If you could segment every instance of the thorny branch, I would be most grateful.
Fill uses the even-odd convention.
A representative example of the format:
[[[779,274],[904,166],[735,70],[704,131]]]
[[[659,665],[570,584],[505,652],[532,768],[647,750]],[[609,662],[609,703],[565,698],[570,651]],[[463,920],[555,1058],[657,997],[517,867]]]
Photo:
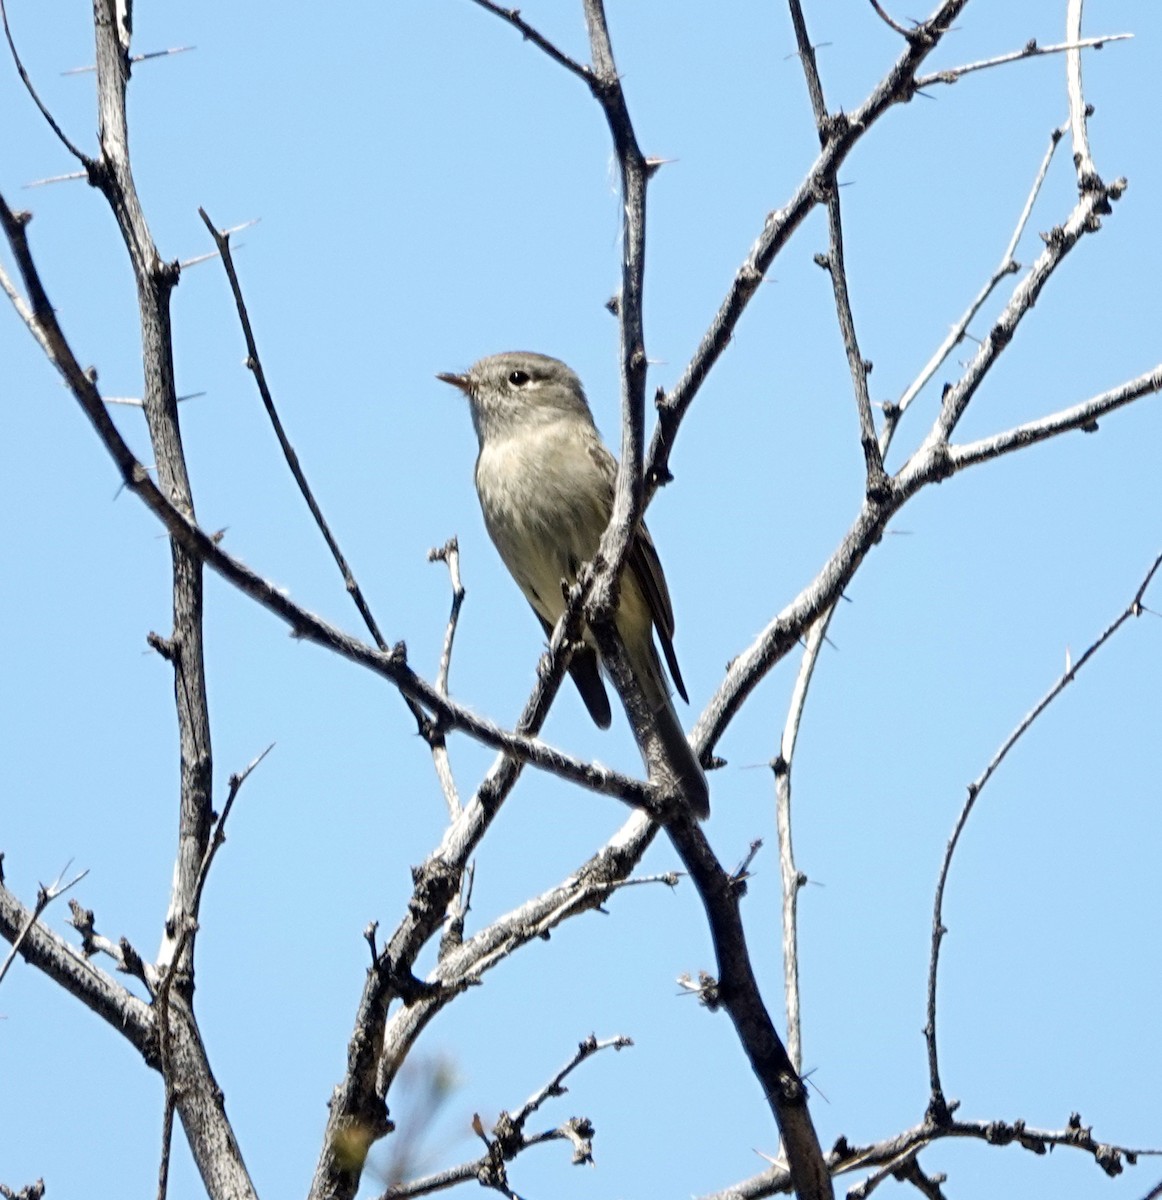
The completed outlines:
[[[433,1193],[473,1179],[506,1195],[515,1195],[507,1187],[506,1164],[530,1147],[557,1140],[569,1140],[574,1148],[572,1161],[574,1165],[592,1162],[593,1126],[587,1119],[574,1117],[561,1126],[528,1136],[523,1129],[528,1120],[547,1100],[565,1095],[564,1079],[585,1061],[604,1049],[620,1050],[632,1046],[632,1040],[623,1036],[600,1040],[591,1035],[580,1043],[571,1060],[514,1113],[501,1112],[489,1136],[485,1134],[479,1116],[474,1119],[475,1130],[486,1146],[486,1152],[477,1159],[417,1180],[393,1184],[382,1195],[382,1200],[397,1200]]]
[[[939,873],[934,902],[931,946],[928,977],[925,1037],[928,1058],[930,1090],[929,1116],[939,1124],[950,1118],[950,1107],[945,1097],[939,1069],[937,1046],[937,987],[940,952],[946,928],[943,922],[943,898],[954,854],[967,821],[982,791],[1015,745],[1053,702],[1076,677],[1081,668],[1130,620],[1141,615],[1145,593],[1162,565],[1162,553],[1152,563],[1127,606],[1080,656],[1075,663],[1069,663],[1060,677],[1006,739],[978,778],[968,785],[967,797],[947,845]]]
[[[290,625],[296,636],[321,645],[391,681],[402,693],[421,704],[448,728],[458,728],[514,760],[514,771],[527,762],[545,768],[590,790],[617,797],[634,806],[650,809],[655,804],[650,786],[596,764],[587,764],[538,740],[527,731],[539,728],[564,671],[562,651],[567,630],[559,626],[550,645],[550,669],[543,670],[515,733],[510,733],[444,696],[410,669],[402,642],[382,652],[345,633],[289,599],[284,592],[221,548],[216,539],[170,502],[137,460],[108,416],[95,384],[79,365],[60,328],[29,252],[25,232],[27,214],[12,213],[0,196],[0,221],[20,268],[32,304],[22,300],[1,269],[0,282],[51,361],[57,367],[119,469],[125,486],[141,499],[179,544],[241,591]]]
[[[1076,1149],[1092,1157],[1107,1176],[1115,1177],[1141,1157],[1161,1155],[1162,1150],[1135,1148],[1098,1141],[1077,1113],[1072,1113],[1063,1129],[1051,1130],[1031,1126],[1022,1120],[959,1121],[951,1118],[946,1124],[938,1124],[927,1118],[920,1124],[884,1140],[861,1146],[852,1146],[842,1135],[827,1156],[827,1166],[835,1177],[862,1170],[906,1163],[926,1147],[949,1138],[978,1141],[994,1146],[1014,1145],[1036,1155],[1044,1155],[1056,1147]],[[776,1164],[766,1170],[719,1192],[703,1196],[701,1200],[756,1200],[790,1191],[790,1180],[785,1166]]]
[[[42,884],[38,887],[35,905],[24,924],[11,941],[10,949],[0,967],[0,983],[3,980],[29,934],[44,912],[53,901],[76,885],[89,873],[85,869],[66,883],[62,882],[64,871],[49,885]],[[0,872],[0,884],[2,884],[2,872]]]
[[[382,651],[387,649],[387,644],[381,634],[367,602],[325,518],[303,471],[298,455],[290,441],[278,412],[267,380],[231,251],[229,233],[218,230],[202,207],[198,212],[214,242],[225,269],[235,303],[247,350],[246,366],[252,373],[266,412],[288,466],[319,530],[322,535],[343,578],[346,587],[377,647]]]
[[[191,513],[171,503],[152,481],[111,429],[96,389],[76,364],[59,330],[47,316],[48,305],[26,249],[22,258],[23,223],[4,206],[1,214],[33,304],[29,309],[5,280],[5,288],[54,363],[62,371],[130,486],[163,522],[178,545],[196,562],[207,562],[242,590],[306,635],[391,679],[408,700],[431,711],[439,722],[465,730],[508,755],[493,768],[477,796],[455,817],[441,846],[417,875],[415,912],[410,913],[380,957],[361,1006],[357,1037],[367,1036],[373,1062],[382,1044],[382,1018],[368,1015],[378,1004],[381,1014],[391,996],[422,997],[409,973],[417,951],[434,931],[457,894],[469,847],[476,844],[526,760],[598,790],[605,790],[648,808],[650,791],[605,771],[600,777],[531,738],[510,735],[472,717],[410,673],[403,647],[375,652],[283,600],[275,600],[271,586],[222,551],[196,526]],[[601,563],[593,593],[602,596],[594,611],[594,623],[599,625],[601,607],[616,599],[616,575],[641,509],[641,469],[645,362],[640,320],[640,293],[644,260],[644,194],[651,167],[634,142],[599,0],[586,0],[594,69],[571,60],[524,22],[516,10],[507,10],[486,0],[475,2],[504,18],[549,56],[584,81],[602,105],[610,125],[623,174],[623,192],[626,202],[625,253],[619,310],[622,322],[623,438],[622,468],[618,488],[619,506],[608,530],[608,561]],[[667,475],[666,463],[678,423],[726,342],[744,307],[779,250],[810,209],[834,184],[837,170],[856,141],[889,106],[909,99],[918,86],[917,68],[967,1],[941,3],[931,19],[904,33],[910,44],[896,66],[855,115],[829,123],[820,157],[789,206],[771,216],[681,382],[660,405],[658,429],[650,453],[647,477],[655,483]],[[981,458],[966,453],[981,445],[950,447],[946,440],[959,415],[946,408],[942,417],[948,420],[937,448],[910,460],[888,499],[865,504],[851,533],[821,573],[816,597],[796,600],[797,615],[774,631],[765,631],[732,686],[747,689],[745,670],[757,663],[761,675],[795,642],[798,633],[828,609],[894,511],[922,485]],[[737,917],[737,895],[728,894],[732,884],[710,852],[700,831],[681,827],[674,838],[708,905],[726,992],[744,982],[733,956],[746,949]],[[535,690],[518,730],[536,729],[564,671],[562,647],[568,640],[563,622],[555,633],[549,656],[548,684]],[[137,211],[135,195],[121,196],[126,211],[118,213],[132,255],[142,254],[148,268],[163,284],[167,278]],[[745,692],[730,693],[726,683],[716,700],[720,708],[708,726],[709,708],[700,725],[702,749],[711,747]],[[634,863],[654,831],[638,812],[627,823],[622,842]],[[1105,190],[1093,172],[1100,197],[1083,213],[1084,196],[1075,215],[1094,220],[1101,204],[1120,195],[1119,183]],[[1049,271],[1087,227],[1054,232],[1069,243],[1051,265]],[[347,1082],[358,1090],[367,1083],[354,1061]],[[380,1124],[366,1127],[368,1143],[386,1129],[386,1113]],[[1151,375],[1132,398],[1158,388],[1159,380]],[[1027,426],[1012,432],[1011,449],[1032,430]],[[627,687],[618,668],[616,643],[611,654],[616,681]],[[833,227],[832,261],[843,259],[841,243],[836,256],[836,231]],[[960,1136],[976,1136],[966,1124],[950,1131]],[[98,23],[113,13],[98,1]],[[863,434],[866,425],[853,364]],[[844,338],[850,354],[855,344],[854,329]],[[377,1097],[364,1097],[368,1111],[375,1113]],[[331,1117],[352,1112],[336,1103]],[[111,125],[114,150],[119,136],[116,121]],[[104,96],[102,146],[107,146]],[[100,183],[116,196],[116,189],[106,179]],[[1072,32],[1071,54],[1081,44]],[[971,388],[964,388],[963,403],[971,397]],[[772,1027],[768,1034],[782,1051]],[[1080,426],[1065,424],[1053,432]],[[978,372],[982,378],[991,358]],[[782,1083],[795,1079],[793,1070]],[[908,1156],[898,1149],[899,1162]],[[106,161],[119,162],[115,153]]]

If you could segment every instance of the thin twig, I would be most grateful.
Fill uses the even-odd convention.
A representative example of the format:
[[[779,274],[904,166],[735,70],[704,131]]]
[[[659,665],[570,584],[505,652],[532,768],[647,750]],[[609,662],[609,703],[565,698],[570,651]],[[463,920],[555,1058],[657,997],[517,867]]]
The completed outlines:
[[[1066,54],[1066,74],[1074,164],[1076,169],[1079,189],[1083,191],[1095,188],[1100,189],[1102,184],[1090,152],[1087,124],[1088,110],[1084,100],[1080,46],[1081,29],[1084,0],[1069,0],[1066,19],[1067,35],[1071,43]]]
[[[10,950],[0,968],[0,981],[1,983],[29,934],[47,908],[54,900],[68,891],[86,877],[88,869],[84,870],[66,883],[62,883],[64,873],[70,864],[66,866],[54,881],[47,885],[41,884],[38,888],[36,901],[23,927],[12,941]]]
[[[956,346],[962,341],[971,322],[1006,276],[1020,270],[1014,256],[1048,172],[1053,156],[1068,126],[1064,124],[1051,132],[1049,144],[1009,242],[995,270],[923,368],[894,405],[885,406],[885,419],[880,438],[881,454],[886,457],[895,433],[904,414]]]
[[[1038,45],[1035,40],[1030,40],[1022,49],[916,78],[916,88],[920,90],[939,84],[951,84],[965,75],[997,66],[1041,56],[1060,53],[1075,54],[1086,48],[1101,49],[1105,44],[1132,39],[1134,34],[1123,33],[1083,39],[1079,38],[1062,43],[1045,46]]]
[[[905,1148],[887,1161],[859,1184],[849,1189],[846,1195],[846,1200],[866,1200],[879,1185],[894,1175],[907,1163],[913,1161],[923,1147],[919,1145],[913,1145]]]
[[[900,57],[860,106],[830,122],[826,144],[788,201],[768,217],[677,383],[658,404],[659,419],[646,458],[645,479],[669,478],[668,459],[679,426],[707,376],[732,339],[740,319],[774,261],[792,235],[827,194],[827,180],[835,178],[845,159],[866,133],[893,106],[913,98],[916,71],[941,40],[969,0],[944,0],[927,20],[917,27]]]
[[[51,362],[58,368],[119,470],[125,487],[136,494],[184,550],[210,567],[247,596],[289,624],[295,635],[327,648],[392,682],[404,695],[435,715],[445,728],[460,729],[514,762],[485,782],[490,791],[511,785],[511,773],[527,762],[547,769],[586,788],[656,813],[661,809],[653,786],[596,763],[587,763],[539,740],[528,732],[539,728],[564,675],[565,645],[576,633],[561,619],[551,641],[548,656],[515,732],[510,732],[443,696],[408,667],[402,643],[382,652],[351,636],[290,600],[283,591],[222,549],[217,540],[171,502],[134,455],[108,415],[95,384],[80,367],[62,331],[30,253],[21,218],[10,211],[0,195],[0,221],[33,301],[31,306],[22,299],[0,269],[0,282]]]
[[[473,1161],[415,1180],[393,1184],[381,1194],[381,1200],[398,1200],[434,1193],[474,1179],[506,1196],[516,1197],[508,1186],[505,1165],[530,1147],[557,1140],[569,1140],[574,1146],[573,1165],[591,1162],[593,1127],[587,1119],[574,1117],[557,1128],[530,1135],[524,1133],[524,1124],[548,1099],[563,1096],[567,1090],[563,1084],[568,1075],[589,1058],[603,1049],[619,1050],[633,1045],[631,1039],[621,1036],[600,1040],[591,1034],[579,1046],[571,1060],[513,1114],[502,1111],[489,1136],[478,1116],[474,1118],[473,1127],[486,1148],[485,1153]]]
[[[144,401],[139,397],[124,397],[106,396],[102,398],[105,404],[139,408],[144,408]],[[175,396],[175,401],[179,404],[191,399],[204,397],[207,393],[202,391]]]
[[[1044,248],[1020,282],[1015,286],[1003,311],[995,321],[958,381],[945,389],[939,414],[924,443],[897,474],[895,479],[905,486],[910,486],[911,476],[935,454],[939,456],[982,382],[1013,338],[1020,324],[1033,307],[1055,271],[1082,238],[1100,229],[1100,216],[1110,212],[1112,203],[1122,196],[1127,185],[1123,178],[1109,184],[1084,190],[1065,222],[1044,235]]]
[[[623,1035],[618,1035],[607,1039],[599,1040],[592,1034],[578,1044],[577,1050],[566,1064],[545,1084],[530,1096],[512,1116],[513,1124],[522,1131],[526,1120],[551,1098],[557,1098],[565,1094],[564,1080],[585,1061],[605,1049],[620,1050],[634,1046],[632,1039]]]
[[[172,1087],[167,1074],[165,1083],[166,1091],[163,1108],[163,1120],[161,1144],[162,1148],[159,1163],[157,1194],[157,1200],[167,1200],[169,1174],[175,1107]]]
[[[1031,1126],[1023,1120],[954,1121],[941,1126],[927,1118],[918,1125],[881,1141],[861,1146],[852,1146],[842,1137],[827,1157],[828,1168],[836,1176],[905,1161],[928,1146],[949,1138],[980,1141],[993,1146],[1015,1145],[1037,1155],[1044,1155],[1055,1147],[1075,1149],[1092,1156],[1096,1164],[1110,1177],[1120,1174],[1127,1163],[1132,1164],[1142,1157],[1162,1155],[1162,1149],[1123,1146],[1100,1142],[1074,1113],[1065,1129],[1051,1130]],[[701,1200],[758,1200],[789,1191],[789,1176],[785,1164],[776,1161],[771,1167],[748,1179],[734,1183],[722,1191],[705,1196]]]
[[[290,442],[274,403],[261,361],[255,337],[231,253],[229,232],[219,232],[202,207],[198,211],[220,254],[234,298],[247,349],[246,367],[252,372],[265,409],[292,475],[341,573],[345,586],[379,650],[386,650],[387,646],[360,588],[325,518],[303,471],[297,454]]]
[[[129,1041],[150,1062],[154,1055],[155,1021],[148,1004],[130,992],[123,984],[94,965],[82,951],[36,920],[33,913],[0,881],[0,936],[11,943],[22,937],[21,953],[25,960],[83,1003]]]
[[[796,866],[794,859],[791,816],[792,768],[799,729],[810,685],[835,607],[833,605],[811,626],[789,704],[778,756],[773,765],[776,791],[776,819],[782,892],[782,927],[785,1002],[787,1015],[787,1041],[788,1053],[797,1071],[802,1071],[802,1045],[797,924],[797,903],[799,892],[808,879]]]
[[[910,36],[914,30],[910,30],[906,27],[900,24],[891,17],[877,0],[870,0],[872,8],[891,29],[906,38]]]
[[[38,94],[24,66],[16,47],[9,23],[6,4],[6,0],[0,0],[0,17],[2,21],[5,35],[14,64],[27,92],[62,145],[82,164],[87,175],[91,170],[93,164],[89,157],[77,148],[64,132]]]
[[[228,781],[228,794],[221,814],[216,822],[195,882],[193,897],[192,915],[196,918],[200,910],[200,903],[211,866],[215,856],[225,840],[225,826],[241,788],[251,774],[273,749],[276,744],[272,742],[244,767],[241,772],[231,774]]]
[[[924,1032],[927,1049],[930,1083],[929,1117],[938,1124],[946,1123],[951,1117],[941,1084],[937,1047],[937,988],[940,951],[946,929],[943,922],[943,898],[954,854],[963,830],[981,792],[1013,748],[1044,712],[1074,679],[1082,667],[1131,619],[1142,614],[1144,594],[1162,565],[1162,553],[1152,563],[1127,606],[1083,653],[1064,672],[1035,706],[1019,723],[994,755],[982,773],[968,787],[967,797],[955,824],[942,861],[935,894],[927,992],[927,1019]]]
[[[885,482],[883,461],[875,429],[867,380],[871,366],[860,352],[849,296],[844,249],[841,206],[837,177],[832,173],[825,181],[829,231],[829,253],[819,264],[827,270],[832,283],[835,308],[851,376],[859,423],[861,445],[865,459],[866,487],[869,493],[882,491]],[[799,0],[790,0],[792,21],[821,145],[826,145],[831,124],[814,53]]]
[[[435,683],[436,690],[447,696],[451,659],[459,617],[465,594],[460,574],[458,540],[453,536],[443,546],[429,551],[428,561],[444,561],[448,569],[452,590],[451,606]],[[433,729],[429,742],[438,779],[448,807],[450,818],[455,821],[462,808],[448,756],[446,741],[441,732]]]
[[[947,467],[954,472],[1033,445],[1072,430],[1097,432],[1098,419],[1145,396],[1162,391],[1162,362],[1150,371],[1074,406],[977,441],[949,446],[947,452]]]
[[[490,0],[472,0],[480,7],[497,16],[517,29],[525,39],[536,46],[553,60],[587,84],[591,84],[592,76],[590,68],[568,56],[536,29],[523,19],[518,8],[506,8]]]
[[[172,1060],[171,997],[180,966],[183,962],[185,947],[196,928],[196,921],[203,892],[214,857],[225,840],[225,825],[242,785],[274,747],[272,742],[240,772],[230,776],[226,801],[209,840],[195,884],[188,918],[178,934],[172,957],[163,974],[155,996],[154,1009],[157,1019],[160,1062],[165,1092],[163,1110],[162,1145],[159,1167],[157,1198],[163,1200],[167,1195],[174,1115],[176,1107],[176,1091]]]
[[[428,562],[443,561],[447,565],[452,591],[452,600],[435,685],[439,691],[447,695],[451,658],[460,611],[466,593],[460,577],[458,539],[452,536],[442,547],[431,549],[428,553]]]

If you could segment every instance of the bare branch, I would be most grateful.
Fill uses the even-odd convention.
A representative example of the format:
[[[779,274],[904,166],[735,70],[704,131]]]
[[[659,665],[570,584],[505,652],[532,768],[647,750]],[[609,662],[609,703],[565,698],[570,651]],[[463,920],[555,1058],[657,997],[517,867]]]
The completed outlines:
[[[274,748],[275,743],[271,743],[252,760],[241,772],[232,774],[228,781],[228,794],[221,814],[214,826],[213,833],[208,845],[195,883],[192,912],[195,918],[199,912],[201,899],[213,860],[225,840],[225,826],[241,787],[252,773]]]
[[[1139,399],[1162,390],[1162,363],[1154,369],[1079,404],[1009,430],[971,443],[949,445],[947,461],[951,471],[957,471],[1001,456],[1073,430],[1096,432],[1099,418]]]
[[[130,72],[131,5],[117,0],[94,0],[100,156],[91,173],[115,218],[133,270],[137,291],[144,374],[143,406],[158,472],[158,489],[172,508],[192,524],[196,518],[177,411],[170,301],[180,274],[175,264],[162,261],[140,202],[130,163],[126,94]],[[213,799],[213,761],[205,674],[202,559],[180,538],[171,536],[173,631],[174,698],[179,732],[181,789],[177,859],[158,961],[163,970],[183,929],[196,921],[191,906],[196,878],[209,839]],[[43,304],[37,303],[27,269],[31,261],[26,251],[21,267],[40,325],[45,325]],[[59,352],[65,339],[56,330],[53,353]],[[127,466],[133,456],[125,449],[121,462]],[[192,960],[193,934],[185,945]],[[65,377],[76,395],[75,378]],[[124,480],[132,488],[131,476],[122,471]]]
[[[887,407],[880,441],[881,455],[886,456],[895,432],[902,417],[951,352],[963,339],[971,322],[1005,277],[1020,269],[1015,259],[1016,248],[1024,232],[1055,152],[1068,126],[1062,125],[1052,132],[1048,146],[1013,233],[997,266],[978,294],[918,375],[895,404]]]
[[[869,493],[882,491],[885,481],[883,461],[875,429],[867,381],[871,366],[860,353],[849,296],[843,245],[841,205],[837,178],[833,173],[825,181],[829,231],[829,253],[815,261],[828,271],[832,283],[834,303],[851,375],[859,422],[861,444],[865,460],[866,486]],[[799,0],[790,0],[792,21],[821,145],[827,145],[831,120],[827,110],[816,61]]]
[[[491,0],[472,0],[480,7],[497,16],[518,30],[527,41],[531,42],[557,63],[589,85],[593,81],[590,69],[567,55],[523,19],[518,8],[507,9]]]
[[[253,375],[266,412],[293,477],[340,571],[347,589],[375,643],[382,652],[387,646],[360,588],[325,518],[303,471],[297,454],[290,442],[276,407],[267,381],[231,252],[229,232],[219,232],[202,207],[198,211],[215,244],[222,260],[232,292],[247,348],[246,365]]]
[[[617,1051],[634,1046],[631,1038],[622,1035],[600,1040],[592,1034],[578,1044],[577,1050],[567,1063],[544,1085],[529,1097],[517,1112],[512,1115],[513,1124],[518,1130],[522,1130],[529,1117],[534,1113],[550,1098],[557,1098],[565,1094],[567,1090],[563,1085],[566,1078],[585,1061],[602,1050],[611,1048]]]
[[[965,6],[968,0],[943,0],[928,19],[912,31],[902,55],[866,99],[852,114],[839,114],[828,123],[826,144],[788,202],[769,216],[677,384],[658,405],[659,418],[646,461],[646,479],[668,478],[668,458],[681,420],[713,366],[728,345],[742,315],[779,252],[808,215],[826,197],[828,180],[834,179],[851,150],[888,109],[913,97],[917,70]]]
[[[878,16],[894,31],[906,38],[910,37],[914,31],[914,27],[910,29],[896,22],[885,10],[877,0],[870,0],[871,6]]]
[[[934,458],[942,457],[943,445],[955,428],[985,376],[1013,337],[1021,321],[1033,307],[1055,270],[1082,237],[1100,228],[1100,216],[1109,212],[1111,203],[1120,198],[1127,186],[1124,178],[1107,185],[1098,185],[1083,192],[1067,221],[1044,236],[1045,248],[1017,286],[1004,310],[994,323],[958,382],[945,390],[940,413],[925,442],[895,477],[907,489],[913,485],[917,472],[931,467]]]
[[[138,496],[189,556],[210,566],[237,589],[289,624],[295,635],[325,647],[391,681],[403,694],[434,714],[446,728],[458,728],[516,761],[486,781],[490,790],[510,786],[521,763],[531,763],[591,790],[618,798],[631,805],[657,811],[658,803],[652,786],[598,764],[584,762],[528,735],[525,730],[539,728],[565,669],[561,657],[566,628],[564,618],[550,643],[549,668],[541,674],[514,734],[443,696],[408,667],[402,642],[385,652],[368,646],[291,601],[284,592],[222,549],[215,538],[169,500],[134,455],[109,417],[95,384],[79,366],[62,332],[29,252],[22,222],[0,198],[0,220],[33,300],[31,307],[4,281],[14,304],[51,361],[59,369],[122,475],[124,486]]]
[[[459,1183],[475,1180],[508,1196],[516,1196],[507,1185],[506,1164],[531,1147],[555,1140],[569,1140],[574,1146],[573,1165],[591,1162],[593,1127],[587,1119],[574,1117],[560,1127],[529,1136],[524,1133],[525,1122],[545,1101],[565,1095],[564,1079],[582,1063],[602,1049],[623,1049],[633,1044],[629,1038],[619,1036],[599,1041],[591,1034],[579,1046],[572,1059],[512,1115],[502,1111],[489,1137],[485,1134],[478,1116],[474,1121],[474,1128],[486,1147],[485,1153],[475,1160],[417,1180],[393,1184],[381,1194],[381,1200],[402,1200],[447,1189]]]
[[[1162,553],[1152,563],[1127,606],[1083,653],[1066,670],[1006,739],[978,778],[969,784],[967,797],[946,848],[939,874],[935,896],[927,994],[927,1019],[925,1030],[930,1080],[929,1119],[941,1126],[950,1121],[951,1113],[942,1088],[938,1064],[936,1010],[938,971],[941,945],[946,929],[943,922],[943,897],[954,854],[961,834],[980,794],[1015,745],[1076,676],[1082,667],[1131,619],[1141,614],[1145,592],[1162,565]]]
[[[55,135],[68,152],[80,162],[85,169],[86,175],[92,171],[93,163],[66,135],[38,94],[24,66],[16,47],[9,23],[6,4],[6,0],[0,0],[0,18],[13,62],[30,97]]]
[[[792,768],[799,729],[810,685],[835,607],[833,605],[811,626],[790,701],[777,759],[772,763],[776,790],[776,823],[778,838],[782,895],[782,941],[788,1053],[797,1071],[802,1071],[802,1041],[800,1007],[797,909],[798,894],[808,879],[795,865],[791,821]]]
[[[664,875],[631,880],[629,876],[656,835],[659,827],[636,812],[607,844],[564,881],[500,917],[468,939],[447,940],[442,944],[438,965],[428,977],[429,991],[391,1016],[386,1025],[376,1087],[382,1097],[390,1090],[397,1070],[424,1028],[453,998],[523,946],[544,937],[566,920],[601,907],[617,889],[653,883],[676,884],[676,876]],[[401,960],[410,966],[414,955]],[[404,931],[402,925],[395,940],[399,941]],[[437,861],[430,858],[425,871]]]
[[[842,1136],[827,1156],[827,1165],[835,1176],[887,1165],[905,1163],[929,1145],[948,1138],[975,1140],[994,1146],[1016,1145],[1034,1154],[1043,1155],[1054,1147],[1073,1148],[1093,1157],[1096,1164],[1110,1177],[1120,1174],[1126,1163],[1135,1163],[1139,1157],[1161,1155],[1162,1150],[1133,1148],[1098,1141],[1075,1113],[1061,1131],[1031,1127],[1024,1120],[953,1121],[940,1125],[927,1118],[922,1123],[884,1140],[864,1146],[852,1146]],[[711,1195],[704,1196],[701,1200],[756,1200],[789,1191],[789,1177],[785,1165],[776,1163],[763,1172]]]
[[[718,974],[716,999],[730,1017],[742,1047],[778,1125],[796,1196],[803,1200],[833,1196],[831,1180],[807,1106],[807,1090],[774,1027],[755,978],[739,905],[746,885],[729,877],[716,859],[699,824],[691,818],[669,822],[666,831],[702,899],[714,947]]]
[[[1073,146],[1073,158],[1080,190],[1100,189],[1102,185],[1090,152],[1088,137],[1087,120],[1089,113],[1084,100],[1080,48],[1081,29],[1084,0],[1069,0],[1067,10],[1067,36],[1072,44],[1066,53],[1067,93],[1069,102],[1071,135]]]
[[[465,591],[460,577],[458,540],[453,536],[441,547],[430,550],[428,554],[428,562],[443,561],[447,565],[452,589],[452,603],[445,635],[436,681],[437,689],[447,695],[448,690],[448,679],[452,652],[460,611],[465,595]]]
[[[10,950],[0,967],[0,983],[3,980],[26,938],[43,913],[52,902],[80,882],[88,873],[87,868],[66,883],[62,883],[64,871],[49,885],[41,884],[38,888],[37,897],[34,908],[29,915],[26,923],[12,941]]]
[[[1125,33],[1083,39],[1079,38],[1062,43],[1045,46],[1039,46],[1033,38],[1022,49],[916,78],[917,89],[924,89],[937,84],[950,84],[967,74],[1018,61],[1057,53],[1075,54],[1086,48],[1100,49],[1108,43],[1131,39],[1134,34]]]
[[[428,561],[444,561],[448,569],[452,590],[451,607],[438,669],[435,686],[440,693],[447,695],[451,658],[459,617],[465,594],[460,575],[458,541],[453,536],[442,547],[429,550]],[[446,743],[442,733],[433,728],[429,739],[436,773],[449,810],[450,819],[455,820],[461,811],[462,806],[451,769]]]
[[[34,911],[26,908],[6,886],[0,883],[0,936],[11,943],[23,935],[19,953],[24,959],[74,996],[130,1041],[150,1065],[156,1065],[155,1022],[149,1006],[131,993],[119,982],[92,964],[83,954],[36,920]]]

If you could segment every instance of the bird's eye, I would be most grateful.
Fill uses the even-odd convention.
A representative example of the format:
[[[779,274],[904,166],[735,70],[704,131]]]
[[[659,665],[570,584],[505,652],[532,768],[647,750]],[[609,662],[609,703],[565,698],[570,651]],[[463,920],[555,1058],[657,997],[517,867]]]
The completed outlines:
[[[523,387],[530,382],[531,377],[526,371],[519,369],[514,369],[508,376],[508,382],[515,387]]]

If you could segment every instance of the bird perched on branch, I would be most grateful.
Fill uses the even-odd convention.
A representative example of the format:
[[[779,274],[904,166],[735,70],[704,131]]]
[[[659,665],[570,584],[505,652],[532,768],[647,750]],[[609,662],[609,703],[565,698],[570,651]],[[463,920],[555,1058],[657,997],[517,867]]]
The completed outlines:
[[[442,373],[436,377],[458,388],[468,398],[479,443],[475,480],[486,528],[508,569],[549,635],[565,610],[564,585],[573,585],[583,564],[593,559],[612,513],[617,464],[598,434],[579,377],[560,360],[529,352],[509,352],[482,359],[463,374]],[[623,574],[615,623],[636,680],[652,716],[641,747],[650,777],[668,774],[697,818],[704,819],[709,813],[708,784],[678,721],[654,639],[655,633],[677,692],[688,700],[673,648],[674,620],[669,593],[654,543],[643,522],[632,538]],[[611,714],[593,634],[586,627],[570,663],[569,671],[593,720],[601,729],[610,726]]]

